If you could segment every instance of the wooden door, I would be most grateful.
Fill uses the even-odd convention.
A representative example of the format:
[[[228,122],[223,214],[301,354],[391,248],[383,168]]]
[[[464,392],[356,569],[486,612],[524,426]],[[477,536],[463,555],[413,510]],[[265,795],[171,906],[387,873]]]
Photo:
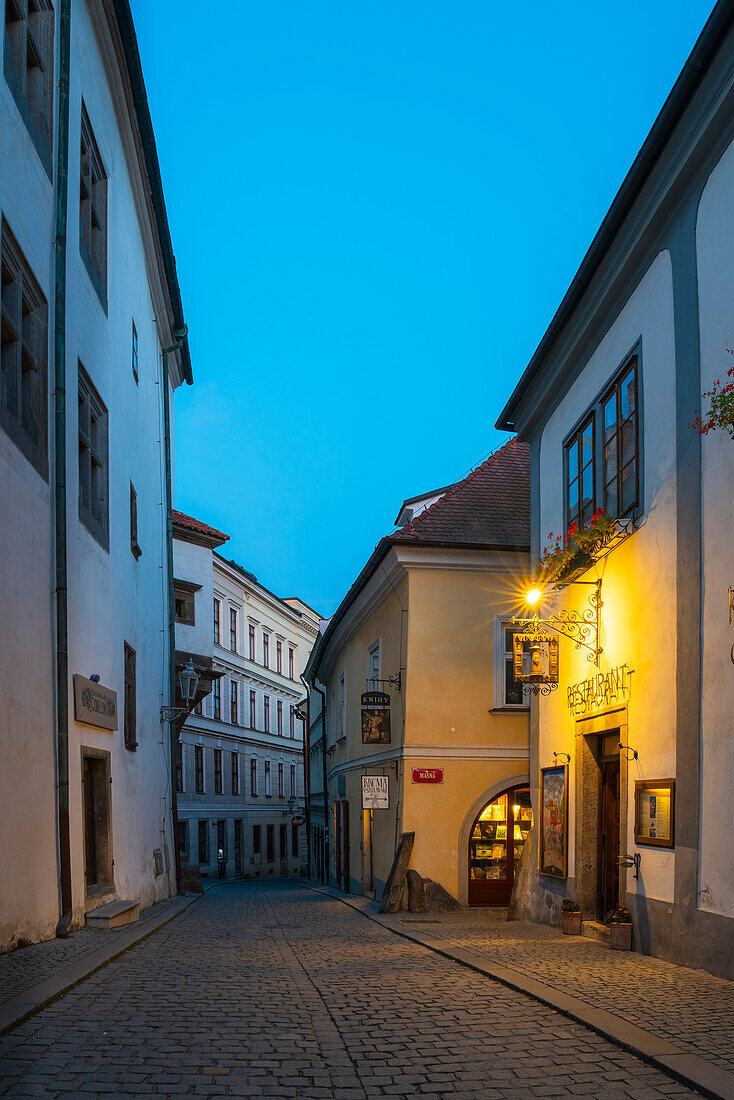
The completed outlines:
[[[620,764],[618,756],[601,760],[600,835],[599,888],[599,918],[603,919],[604,915],[619,904],[619,873],[620,809],[619,805],[620,791]]]
[[[83,759],[84,828],[85,874],[86,887],[88,888],[97,884],[97,851],[96,820],[94,800],[93,760],[86,756]]]

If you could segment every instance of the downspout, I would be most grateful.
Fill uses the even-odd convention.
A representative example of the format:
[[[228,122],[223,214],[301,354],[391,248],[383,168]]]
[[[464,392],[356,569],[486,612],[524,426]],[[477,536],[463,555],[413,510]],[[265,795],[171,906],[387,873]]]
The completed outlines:
[[[330,864],[330,835],[328,807],[326,748],[326,693],[324,689],[319,688],[314,678],[313,688],[320,694],[322,703],[321,710],[322,758],[323,786],[325,851],[324,870],[324,884],[329,884]]]
[[[71,866],[69,798],[69,715],[67,591],[66,394],[66,373],[65,369],[66,261],[68,192],[70,35],[70,0],[59,0],[59,82],[55,211],[54,390],[54,497],[56,649],[56,705],[58,842],[60,885],[60,912],[56,930],[57,937],[67,937],[73,914]]]
[[[306,863],[310,877],[311,861],[310,814],[310,709],[309,705],[310,689],[308,683],[302,674],[300,679],[306,691],[305,708],[305,716],[303,720],[303,727],[304,731],[303,742],[304,797],[304,804],[306,839]]]
[[[180,349],[187,331],[185,327],[172,333],[178,342],[162,349],[165,469],[166,507],[166,528],[169,664],[168,706],[176,707],[175,628],[172,505],[172,456],[170,422],[168,359],[170,354]],[[175,875],[178,893],[182,893],[181,882],[181,865],[178,838],[178,826],[176,768],[180,728],[173,717],[169,722],[170,772],[172,821]]]

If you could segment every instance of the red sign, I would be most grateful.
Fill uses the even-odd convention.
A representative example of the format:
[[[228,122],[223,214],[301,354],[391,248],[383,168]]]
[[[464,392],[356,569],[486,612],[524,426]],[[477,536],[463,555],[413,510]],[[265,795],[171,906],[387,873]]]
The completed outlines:
[[[443,768],[412,768],[412,783],[426,783],[443,784]]]

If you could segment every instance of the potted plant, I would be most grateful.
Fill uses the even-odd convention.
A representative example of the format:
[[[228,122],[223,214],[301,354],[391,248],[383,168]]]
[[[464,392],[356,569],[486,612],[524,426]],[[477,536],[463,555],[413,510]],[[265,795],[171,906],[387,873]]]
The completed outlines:
[[[593,514],[587,526],[581,526],[576,522],[571,523],[564,535],[548,534],[548,543],[544,548],[538,564],[537,573],[538,580],[547,583],[567,583],[589,569],[594,563],[597,554],[614,536],[618,529],[618,521],[600,508]]]
[[[580,935],[581,929],[582,914],[578,905],[570,899],[564,899],[561,906],[562,914],[562,932],[566,935]]]
[[[623,906],[619,906],[609,912],[605,918],[605,922],[610,928],[610,948],[618,950],[630,950],[632,930],[631,916],[627,908]]]

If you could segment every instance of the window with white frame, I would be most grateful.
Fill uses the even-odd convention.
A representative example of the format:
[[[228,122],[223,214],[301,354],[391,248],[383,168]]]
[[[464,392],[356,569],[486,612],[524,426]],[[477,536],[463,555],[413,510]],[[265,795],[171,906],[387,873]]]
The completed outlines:
[[[337,724],[337,728],[336,732],[337,740],[344,738],[346,733],[346,695],[345,672],[341,672],[338,682],[337,707],[337,714],[336,718]]]
[[[272,792],[271,787],[271,762],[267,759],[264,766],[265,786],[265,797],[271,797]]]
[[[336,694],[334,689],[332,689],[327,703],[326,716],[327,749],[332,748],[335,743],[336,715]]]
[[[521,685],[514,680],[513,653],[513,638],[516,633],[522,632],[522,627],[513,624],[507,619],[495,617],[494,657],[494,708],[499,709],[523,707],[528,708],[528,698],[523,696]]]
[[[290,794],[293,798],[297,795],[296,782],[296,765],[292,763],[290,765]]]
[[[250,793],[252,797],[258,797],[258,782],[257,759],[256,757],[251,757],[250,764]]]
[[[380,690],[381,666],[381,639],[377,639],[367,648],[367,691],[373,691]]]

